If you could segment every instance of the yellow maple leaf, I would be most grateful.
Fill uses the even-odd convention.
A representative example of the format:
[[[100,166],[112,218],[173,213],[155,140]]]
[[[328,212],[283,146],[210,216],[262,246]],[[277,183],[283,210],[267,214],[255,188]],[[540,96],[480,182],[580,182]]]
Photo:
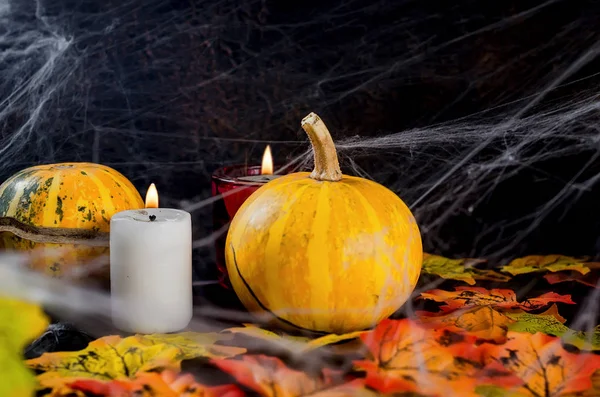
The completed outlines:
[[[486,260],[469,258],[457,259],[451,259],[436,255],[423,253],[422,273],[434,275],[447,279],[462,281],[470,285],[475,285],[476,280],[486,280],[500,282],[510,281],[510,277],[492,270],[475,268],[478,265],[485,262]]]
[[[224,333],[230,333],[244,335],[253,338],[261,339],[263,340],[277,342],[284,340],[287,340],[299,343],[306,343],[311,339],[307,337],[297,336],[291,336],[286,334],[282,332],[276,332],[265,329],[253,324],[248,323],[244,323],[242,327],[234,327],[228,328],[222,331]]]
[[[190,359],[198,357],[208,357],[212,358],[219,357],[230,357],[236,355],[245,353],[247,349],[238,347],[218,345],[214,344],[219,341],[229,340],[230,337],[221,333],[211,333],[181,332],[183,333],[170,334],[137,335],[129,338],[136,338],[142,344],[149,346],[160,344],[164,344],[172,347],[178,350],[178,354],[175,359],[178,361]]]
[[[33,395],[36,387],[35,376],[23,364],[22,352],[26,345],[41,334],[48,325],[49,321],[39,306],[18,300],[2,297],[0,301],[0,365],[1,371],[0,396],[7,397],[17,397]]]
[[[351,333],[341,334],[331,334],[320,337],[312,340],[307,344],[310,349],[316,348],[341,342],[345,342],[359,338],[359,337],[368,331],[356,331]]]
[[[587,265],[586,258],[576,259],[576,258],[560,255],[549,255],[545,256],[531,255],[521,258],[515,259],[505,266],[500,269],[503,271],[512,274],[513,276],[523,274],[538,272],[543,272],[576,271],[584,275],[591,271]]]
[[[83,350],[75,352],[63,352],[45,353],[41,357],[26,361],[29,367],[44,372],[37,376],[41,387],[60,388],[66,384],[82,378],[104,380],[111,380],[128,379],[134,377],[139,373],[159,368],[178,370],[182,360],[198,357],[229,357],[246,352],[241,348],[215,345],[214,343],[221,340],[227,340],[229,336],[216,333],[198,333],[187,332],[179,334],[167,334],[137,335],[124,338],[117,336],[109,336],[98,339],[92,342]]]
[[[245,335],[249,337],[266,341],[290,350],[303,351],[308,351],[336,343],[353,340],[359,338],[365,331],[360,331],[343,334],[330,334],[315,338],[288,335],[282,332],[278,333],[261,328],[253,324],[243,324],[245,327],[236,327],[225,329],[223,332]]]

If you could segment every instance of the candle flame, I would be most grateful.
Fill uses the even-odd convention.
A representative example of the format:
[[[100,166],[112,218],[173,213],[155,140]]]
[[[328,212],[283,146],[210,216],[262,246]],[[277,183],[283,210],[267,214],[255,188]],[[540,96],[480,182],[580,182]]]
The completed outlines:
[[[273,161],[271,152],[270,145],[267,145],[263,155],[261,169],[261,174],[264,175],[269,175],[273,174]]]
[[[156,187],[154,183],[152,183],[148,189],[145,200],[145,207],[148,208],[158,208],[159,200],[159,199]]]

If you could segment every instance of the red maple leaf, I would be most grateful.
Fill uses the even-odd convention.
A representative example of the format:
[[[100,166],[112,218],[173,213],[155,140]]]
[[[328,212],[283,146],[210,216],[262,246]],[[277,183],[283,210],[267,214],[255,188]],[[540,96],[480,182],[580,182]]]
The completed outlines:
[[[508,289],[494,289],[488,290],[484,288],[476,287],[456,287],[454,291],[448,291],[437,289],[430,290],[421,294],[421,298],[446,303],[439,308],[446,313],[458,309],[475,306],[490,306],[496,309],[500,309],[511,310],[515,309],[530,310],[536,310],[544,307],[551,303],[558,302],[569,304],[576,304],[571,299],[571,295],[560,295],[553,292],[546,293],[536,298],[530,298],[518,303],[515,291]]]
[[[321,397],[334,397],[351,396],[361,389],[364,383],[363,379],[356,379],[349,381],[343,378],[339,372],[326,369],[315,377],[305,372],[288,368],[279,358],[262,355],[244,355],[237,359],[213,359],[212,362],[222,370],[230,374],[241,384],[266,397],[298,397],[302,396]]]
[[[207,386],[197,383],[191,374],[178,374],[172,371],[167,370],[160,373],[152,372],[139,372],[134,379],[126,380],[103,381],[94,379],[83,379],[72,382],[63,390],[57,391],[52,395],[55,397],[72,395],[72,391],[79,391],[97,396],[108,397],[152,397],[156,396],[165,397],[243,397],[244,393],[235,385]]]

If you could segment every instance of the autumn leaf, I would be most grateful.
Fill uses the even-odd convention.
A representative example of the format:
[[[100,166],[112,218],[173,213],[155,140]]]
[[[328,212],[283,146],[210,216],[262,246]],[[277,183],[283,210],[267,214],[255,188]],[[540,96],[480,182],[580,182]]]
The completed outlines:
[[[590,273],[583,275],[577,272],[558,272],[545,275],[544,274],[544,278],[551,284],[555,284],[559,283],[564,282],[574,281],[593,288],[597,288],[599,284],[600,280],[600,273],[596,272]]]
[[[360,331],[344,334],[328,334],[314,339],[307,337],[291,336],[282,332],[278,333],[264,329],[252,324],[244,324],[244,327],[235,327],[226,329],[221,332],[228,332],[236,334],[240,334],[274,343],[292,350],[302,351],[306,351],[341,342],[357,339],[360,335],[367,331]]]
[[[574,271],[564,271],[552,273],[544,275],[544,277],[548,282],[550,284],[557,284],[557,283],[573,281],[594,288],[598,288],[600,284],[600,263],[587,263],[586,265],[592,270],[586,274],[582,274],[578,272]]]
[[[567,393],[560,397],[596,397],[600,396],[600,370],[597,370],[592,374],[591,379],[592,383],[592,387],[586,390],[577,392]]]
[[[43,333],[49,322],[41,308],[37,305],[9,298],[4,297],[0,299],[0,365],[1,369],[0,396],[7,397],[33,396],[36,386],[35,376],[24,366],[22,353],[27,344]]]
[[[99,397],[154,397],[158,396],[163,397],[243,397],[244,393],[235,385],[207,386],[197,383],[192,374],[179,374],[173,371],[167,370],[159,372],[138,373],[134,379],[124,380],[101,381],[94,379],[87,379],[77,380],[69,384],[58,392],[54,392],[50,397],[69,397],[74,395],[81,396],[93,395]]]
[[[537,297],[518,302],[514,291],[506,289],[494,289],[490,290],[476,287],[457,287],[454,292],[436,289],[422,293],[420,297],[438,302],[446,302],[440,308],[441,312],[434,312],[420,311],[416,313],[418,321],[425,326],[434,328],[443,327],[455,332],[463,331],[475,337],[481,341],[492,341],[498,343],[503,343],[510,328],[517,320],[506,313],[517,309],[530,311],[544,307],[551,302],[573,303],[568,295],[561,295],[550,292]]]
[[[543,312],[534,314],[526,312],[522,310],[505,311],[506,316],[514,320],[515,320],[514,327],[520,328],[519,331],[532,333],[541,332],[549,333],[551,331],[554,324],[564,324],[567,320],[559,314],[557,304],[553,304]],[[528,326],[533,327],[528,330],[526,329]],[[514,329],[512,330],[516,331],[518,330]],[[549,331],[547,332],[541,330],[543,330]]]
[[[464,309],[456,310],[449,312],[443,312],[435,313],[423,311],[417,311],[416,315],[418,322],[426,327],[434,328],[443,328],[455,332],[464,332],[475,337],[479,340],[501,343],[505,340],[509,326],[516,321],[496,310],[490,306],[475,306]]]
[[[467,258],[463,259],[450,259],[435,255],[424,253],[423,257],[422,272],[426,274],[436,275],[445,279],[449,279],[461,281],[471,285],[475,284],[477,280],[485,280],[499,282],[505,282],[511,279],[509,276],[490,270],[476,268],[475,266],[485,262],[484,260]]]
[[[533,314],[520,311],[505,313],[507,317],[515,321],[508,326],[509,331],[534,333],[541,332],[554,336],[561,337],[564,342],[575,346],[583,350],[596,350],[600,348],[600,326],[598,326],[591,332],[575,331],[564,325],[565,319],[560,316],[556,305],[552,305],[549,309],[542,313],[538,314]]]
[[[358,331],[344,334],[331,334],[327,335],[314,339],[307,343],[310,349],[321,347],[332,344],[353,340],[358,338],[362,335],[368,331]]]
[[[481,385],[476,388],[476,393],[481,397],[527,397],[522,394],[516,391],[509,391],[499,386],[491,385]],[[537,396],[540,397],[542,396]]]
[[[354,362],[356,367],[366,371],[366,384],[382,393],[413,392],[428,395],[445,395],[450,390],[463,396],[476,396],[475,389],[480,379],[488,382],[514,385],[521,382],[506,370],[488,367],[484,372],[484,358],[473,344],[474,339],[442,329],[433,330],[420,326],[412,320],[384,320],[371,332],[360,336],[370,352],[373,359]]]
[[[288,368],[279,358],[262,355],[245,355],[238,359],[213,359],[212,362],[223,371],[235,377],[238,382],[265,397],[298,397],[302,396],[321,397],[333,397],[354,396],[363,387],[363,379],[355,379],[348,382],[336,372],[324,369],[319,376],[311,376],[305,372]]]
[[[587,274],[590,270],[587,263],[585,261],[586,258],[578,259],[566,256],[558,255],[538,256],[533,255],[513,260],[507,265],[500,269],[513,275],[528,274],[526,273],[541,272],[576,271],[582,274]]]
[[[216,342],[230,340],[229,336],[222,333],[209,333],[183,332],[174,334],[161,334],[137,335],[128,338],[136,338],[140,344],[148,346],[159,345],[166,345],[176,349],[180,352],[174,359],[179,361],[201,357],[229,357],[247,352],[245,348],[219,345],[215,345]]]
[[[524,383],[519,387],[504,387],[507,391],[512,393],[516,392],[528,397],[555,397],[564,396],[568,393],[584,391],[592,387],[591,375],[600,368],[600,356],[588,353],[576,354],[566,351],[563,347],[559,338],[539,333],[534,334],[514,332],[509,332],[505,343],[501,345],[486,344],[481,347],[485,349],[488,363],[495,365],[499,364],[519,377]]]
[[[311,339],[307,337],[291,336],[281,332],[276,332],[262,328],[253,324],[243,324],[243,327],[234,327],[223,330],[222,333],[231,333],[240,335],[244,335],[249,337],[277,343],[284,343],[285,341],[289,341],[293,343],[302,344],[308,343]]]
[[[227,357],[245,352],[245,349],[213,345],[216,341],[229,339],[227,335],[215,333],[183,333],[179,334],[169,334],[139,335],[123,338],[116,336],[107,336],[91,342],[86,349],[76,352],[61,352],[45,353],[40,357],[27,361],[28,367],[44,372],[37,377],[42,387],[56,388],[80,378],[104,380],[120,380],[134,377],[140,372],[161,368],[179,369],[181,360],[199,357]]]
[[[509,310],[513,309],[532,310],[536,310],[544,307],[553,302],[559,302],[569,304],[576,304],[571,299],[570,295],[560,295],[553,292],[546,293],[536,298],[530,298],[520,302],[517,301],[516,294],[511,289],[494,289],[488,290],[484,288],[476,287],[456,287],[454,291],[448,291],[437,289],[430,290],[421,294],[421,298],[446,303],[439,308],[445,312],[472,306],[490,306],[496,309],[502,309]]]

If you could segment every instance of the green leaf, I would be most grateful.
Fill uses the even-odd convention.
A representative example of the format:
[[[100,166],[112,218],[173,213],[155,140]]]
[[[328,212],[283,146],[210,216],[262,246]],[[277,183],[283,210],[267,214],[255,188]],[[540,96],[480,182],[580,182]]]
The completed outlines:
[[[474,391],[482,397],[527,397],[521,393],[514,391],[510,391],[498,386],[492,385],[485,385],[479,386]]]
[[[597,326],[592,332],[575,331],[564,325],[564,319],[558,313],[558,312],[555,304],[542,314],[533,314],[521,311],[509,313],[503,313],[508,317],[516,321],[516,322],[509,325],[508,329],[511,331],[532,333],[541,332],[550,335],[563,338],[564,342],[575,346],[583,350],[596,350],[600,349],[600,326]]]

